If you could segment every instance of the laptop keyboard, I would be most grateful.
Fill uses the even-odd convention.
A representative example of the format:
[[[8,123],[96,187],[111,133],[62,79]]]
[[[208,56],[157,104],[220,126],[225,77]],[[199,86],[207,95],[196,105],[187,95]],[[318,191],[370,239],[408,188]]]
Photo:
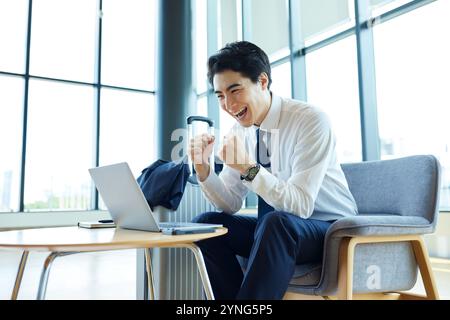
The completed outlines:
[[[185,227],[194,226],[198,226],[198,224],[186,222],[163,222],[158,224],[161,226],[159,227],[168,228]]]

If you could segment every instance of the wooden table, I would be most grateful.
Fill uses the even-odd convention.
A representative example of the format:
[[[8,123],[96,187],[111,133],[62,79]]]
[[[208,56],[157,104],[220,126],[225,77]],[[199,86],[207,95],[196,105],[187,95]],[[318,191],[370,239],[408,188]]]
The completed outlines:
[[[37,297],[38,300],[44,300],[51,266],[55,258],[83,252],[90,252],[125,249],[145,249],[145,256],[148,287],[150,291],[150,299],[154,299],[153,277],[150,256],[150,248],[189,248],[194,254],[206,296],[210,301],[214,298],[201,251],[193,242],[226,234],[227,228],[218,228],[214,233],[203,233],[187,235],[164,235],[160,233],[139,231],[116,228],[90,229],[75,227],[60,227],[58,228],[45,228],[0,232],[0,249],[7,250],[19,250],[23,251],[11,299],[17,299],[29,252],[50,252],[44,263],[41,275]]]

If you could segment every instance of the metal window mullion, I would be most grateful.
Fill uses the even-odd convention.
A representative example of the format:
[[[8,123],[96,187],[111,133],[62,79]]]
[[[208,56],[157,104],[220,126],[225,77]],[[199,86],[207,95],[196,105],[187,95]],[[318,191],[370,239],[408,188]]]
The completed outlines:
[[[300,54],[301,54],[305,55],[325,47],[330,45],[334,43],[347,38],[355,34],[356,27],[351,27],[347,29],[327,38],[313,44],[300,50]]]
[[[400,16],[404,14],[412,11],[429,4],[438,0],[414,0],[389,11],[378,16],[373,18],[368,19],[364,24],[365,27],[369,27],[369,25],[373,25],[386,22],[392,19]]]
[[[97,34],[96,62],[94,79],[95,93],[95,107],[94,116],[95,120],[94,125],[94,134],[95,136],[93,149],[94,153],[93,157],[94,165],[95,167],[99,166],[100,140],[100,124],[101,110],[100,106],[101,94],[101,65],[102,43],[102,28],[103,2],[102,0],[98,0],[97,19],[98,19]],[[97,190],[94,186],[92,189],[93,201],[93,206],[94,210],[99,210],[99,195]]]
[[[300,0],[288,0],[289,28],[289,42],[290,52],[291,72],[291,76],[292,98],[305,101],[307,100],[307,89],[306,70],[305,55],[299,54],[300,53],[299,49],[304,47],[304,44],[301,27],[301,22],[299,17],[300,7]]]
[[[17,73],[4,71],[0,71],[0,75],[13,76],[15,76],[24,77],[25,75],[21,73]]]
[[[32,11],[33,1],[29,0],[28,13],[27,28],[26,51],[26,65],[24,79],[25,80],[24,87],[23,119],[22,128],[23,132],[22,137],[22,145],[20,183],[19,208],[19,212],[23,212],[24,210],[25,181],[26,163],[27,137],[28,110],[29,83],[30,57],[31,35]]]
[[[284,56],[276,60],[271,62],[270,64],[272,69],[278,66],[280,66],[291,61],[291,59],[290,55],[286,55],[288,56]]]
[[[219,44],[218,43],[218,20],[217,18],[218,14],[218,10],[219,0],[208,0],[207,3],[207,58],[217,52]],[[220,112],[218,102],[216,96],[215,96],[208,79],[207,80],[207,103],[208,117],[214,120],[216,130],[220,130]],[[203,63],[207,63],[206,61]]]
[[[376,81],[375,74],[375,64],[374,51],[373,32],[371,28],[363,28],[363,22],[370,18],[370,5],[369,0],[355,0],[356,35],[357,47],[358,72],[359,88],[361,131],[362,151],[363,161],[376,160],[380,160],[380,148],[378,127],[377,110]]]
[[[119,86],[103,84],[100,84],[100,87],[103,88],[115,89],[120,90],[124,90],[130,92],[140,93],[155,94],[155,91],[153,90],[148,90],[133,88]],[[96,85],[95,83],[94,85]]]
[[[252,41],[252,15],[253,17],[252,8],[252,1],[254,0],[241,0],[242,2],[242,39],[246,41]]]

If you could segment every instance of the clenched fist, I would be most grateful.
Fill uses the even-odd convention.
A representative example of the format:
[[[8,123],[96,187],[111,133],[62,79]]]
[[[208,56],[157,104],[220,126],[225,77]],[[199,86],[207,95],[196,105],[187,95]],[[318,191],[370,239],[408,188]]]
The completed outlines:
[[[240,172],[240,174],[244,174],[247,170],[250,167],[256,163],[249,155],[246,151],[245,147],[243,143],[239,137],[235,135],[231,135],[224,137],[223,145],[222,145],[218,154],[219,158],[226,164],[230,167]]]
[[[189,153],[190,157],[195,169],[197,176],[200,181],[204,181],[209,175],[210,169],[209,159],[213,150],[215,138],[214,136],[207,134],[203,134],[197,136],[190,140],[189,149]]]

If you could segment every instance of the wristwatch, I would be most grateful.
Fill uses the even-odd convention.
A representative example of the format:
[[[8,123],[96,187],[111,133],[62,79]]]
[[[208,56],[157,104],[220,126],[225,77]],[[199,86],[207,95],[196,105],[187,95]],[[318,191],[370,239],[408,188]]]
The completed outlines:
[[[246,172],[242,175],[241,176],[241,180],[245,180],[251,182],[255,177],[259,171],[260,170],[260,166],[259,164],[255,164],[248,168]]]

